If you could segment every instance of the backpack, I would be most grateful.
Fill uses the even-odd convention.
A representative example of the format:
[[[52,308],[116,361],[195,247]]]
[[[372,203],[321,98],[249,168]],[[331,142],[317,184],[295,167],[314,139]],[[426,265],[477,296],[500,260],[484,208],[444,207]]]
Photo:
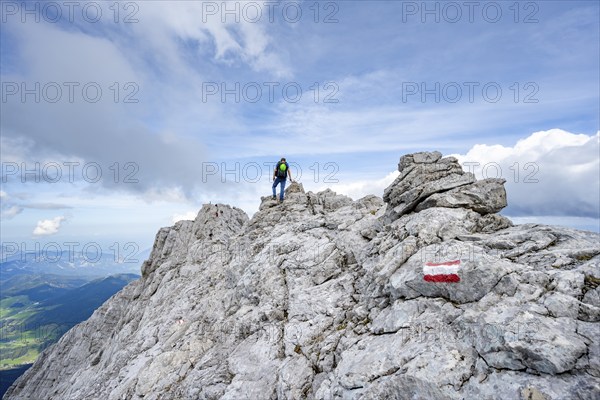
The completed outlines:
[[[281,161],[277,163],[276,170],[276,177],[282,179],[286,179],[288,171],[288,166],[287,162],[282,163]]]

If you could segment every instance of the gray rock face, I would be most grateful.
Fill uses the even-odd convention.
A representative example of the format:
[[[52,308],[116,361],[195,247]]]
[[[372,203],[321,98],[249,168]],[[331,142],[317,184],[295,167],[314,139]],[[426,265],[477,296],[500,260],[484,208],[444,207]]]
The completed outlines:
[[[400,174],[396,179],[384,192],[384,199],[390,206],[386,213],[388,220],[392,221],[408,213],[434,207],[463,208],[471,209],[483,215],[498,212],[507,205],[506,194],[504,187],[505,179],[488,179],[477,181],[472,173],[465,173],[455,157],[442,158],[441,152],[428,152],[405,155],[401,158],[398,167]]]
[[[87,320],[67,332],[58,343],[43,352],[35,364],[9,390],[6,399],[383,399],[553,399],[600,398],[600,235],[571,229],[530,224],[515,226],[495,212],[506,204],[501,180],[479,181],[462,171],[457,162],[436,152],[402,156],[399,166],[401,174],[381,198],[371,195],[355,201],[330,190],[307,194],[300,184],[289,185],[283,204],[264,196],[259,210],[251,220],[240,210],[223,204],[203,206],[194,221],[183,221],[159,231],[150,257],[143,265],[143,276],[110,299]]]
[[[503,186],[506,180],[502,179],[498,179],[491,178],[449,190],[445,192],[433,194],[417,205],[414,211],[420,211],[430,207],[468,208],[483,214],[495,213],[507,206],[506,193]]]

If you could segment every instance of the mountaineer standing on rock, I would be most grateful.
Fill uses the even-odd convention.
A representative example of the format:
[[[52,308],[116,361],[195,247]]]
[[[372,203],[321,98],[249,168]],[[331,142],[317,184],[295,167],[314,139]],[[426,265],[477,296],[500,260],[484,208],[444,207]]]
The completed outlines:
[[[286,178],[289,176],[291,182],[293,183],[293,181],[288,163],[286,161],[285,157],[282,157],[280,161],[277,164],[274,170],[273,179],[272,191],[273,191],[272,199],[275,200],[276,198],[276,187],[281,183],[280,192],[280,201],[284,201],[284,191],[286,182]]]

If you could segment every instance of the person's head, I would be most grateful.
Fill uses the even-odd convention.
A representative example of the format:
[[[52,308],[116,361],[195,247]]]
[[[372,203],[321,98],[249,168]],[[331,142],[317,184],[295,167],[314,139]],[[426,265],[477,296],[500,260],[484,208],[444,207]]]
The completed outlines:
[[[280,161],[282,162],[286,162],[286,158],[284,157],[282,157]]]

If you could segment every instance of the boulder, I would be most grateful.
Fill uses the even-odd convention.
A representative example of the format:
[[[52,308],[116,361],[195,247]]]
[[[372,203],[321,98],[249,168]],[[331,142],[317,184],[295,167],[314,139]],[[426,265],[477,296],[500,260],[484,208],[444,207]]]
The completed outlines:
[[[477,181],[472,173],[464,172],[457,159],[453,157],[442,158],[439,152],[429,153],[425,152],[402,156],[398,165],[399,175],[390,186],[385,189],[383,199],[388,205],[386,216],[389,222],[397,219],[403,215],[414,211],[418,212],[433,207],[464,208],[473,210],[483,215],[498,212],[507,205],[506,194],[504,187],[505,180],[492,178]]]

